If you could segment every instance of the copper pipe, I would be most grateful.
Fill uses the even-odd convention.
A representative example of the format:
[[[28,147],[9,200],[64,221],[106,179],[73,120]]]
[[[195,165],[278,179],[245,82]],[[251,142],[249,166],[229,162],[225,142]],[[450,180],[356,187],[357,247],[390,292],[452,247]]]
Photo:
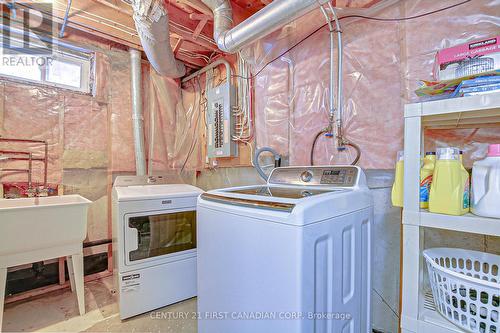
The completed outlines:
[[[12,151],[4,150],[0,150],[0,153],[5,154],[11,154],[24,155],[28,155],[29,153],[30,152],[20,151]]]
[[[44,188],[47,188],[48,184],[47,179],[48,181],[48,142],[43,140],[24,139],[12,138],[6,138],[0,137],[0,142],[6,142],[27,143],[43,143],[44,145],[44,159],[43,157],[44,165],[44,181],[43,179]],[[25,155],[27,154],[31,154],[32,153],[20,152],[21,153]],[[35,159],[32,158],[31,157],[31,161]],[[30,161],[30,160],[29,158],[28,161]]]
[[[6,160],[4,161],[29,161],[29,158],[23,157],[8,157],[4,159]],[[30,160],[35,161],[41,161],[41,162],[45,161],[44,158],[33,158]]]
[[[27,155],[31,154],[29,152],[21,151],[14,151],[4,150],[0,150],[0,154],[22,155]],[[24,161],[28,161],[29,159],[30,158],[22,157],[7,157],[6,160]],[[45,159],[44,158],[40,158],[32,157],[32,161],[45,161]]]
[[[40,140],[24,139],[10,138],[6,138],[0,137],[0,142],[16,142],[33,143],[46,143],[46,141]]]
[[[7,168],[2,168],[4,169],[0,169],[0,171],[5,172],[16,172],[25,173],[29,173],[29,170],[27,169],[23,169]]]
[[[108,244],[112,244],[112,239],[110,238],[106,239],[102,239],[93,241],[84,242],[83,244],[83,248],[93,247],[96,246]]]

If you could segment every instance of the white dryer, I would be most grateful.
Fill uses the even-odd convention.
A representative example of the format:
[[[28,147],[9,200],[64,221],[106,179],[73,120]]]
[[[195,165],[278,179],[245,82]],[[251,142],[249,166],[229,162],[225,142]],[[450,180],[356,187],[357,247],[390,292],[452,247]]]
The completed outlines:
[[[196,201],[202,190],[186,184],[169,184],[168,177],[122,176],[115,179],[113,191],[113,247],[114,269],[119,297],[120,318],[123,319],[196,296],[196,263],[197,259],[196,214]]]
[[[198,333],[308,333],[333,332],[370,333],[371,251],[371,225],[373,217],[373,205],[363,170],[354,166],[277,167],[272,173],[265,186],[250,186],[216,190],[202,194],[198,200],[197,212],[198,234]]]

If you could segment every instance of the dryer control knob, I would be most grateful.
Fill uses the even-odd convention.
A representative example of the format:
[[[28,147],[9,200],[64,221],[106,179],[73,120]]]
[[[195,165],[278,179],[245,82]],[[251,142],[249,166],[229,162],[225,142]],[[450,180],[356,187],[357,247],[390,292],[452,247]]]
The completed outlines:
[[[305,171],[301,173],[300,177],[303,182],[308,182],[312,180],[313,176],[312,172],[308,171]]]

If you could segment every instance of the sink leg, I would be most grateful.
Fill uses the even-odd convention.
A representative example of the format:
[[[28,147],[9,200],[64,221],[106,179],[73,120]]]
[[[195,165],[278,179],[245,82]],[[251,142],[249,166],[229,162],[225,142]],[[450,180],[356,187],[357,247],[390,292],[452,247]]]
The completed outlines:
[[[71,255],[71,259],[73,268],[74,278],[78,304],[80,315],[85,315],[84,282],[83,259],[83,253]]]
[[[5,296],[6,284],[7,272],[7,268],[1,267],[0,268],[0,332],[2,332],[2,323],[4,307]]]
[[[75,292],[75,279],[73,265],[71,256],[67,256],[66,261],[68,266],[68,270],[70,285],[72,293],[73,292]]]

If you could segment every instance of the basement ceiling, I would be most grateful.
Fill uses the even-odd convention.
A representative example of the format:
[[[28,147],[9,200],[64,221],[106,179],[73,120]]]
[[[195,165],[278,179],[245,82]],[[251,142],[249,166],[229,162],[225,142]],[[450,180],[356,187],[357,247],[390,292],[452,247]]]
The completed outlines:
[[[222,52],[217,47],[212,37],[213,29],[213,17],[209,8],[200,0],[164,0],[170,19],[170,40],[175,56],[189,67],[195,69],[203,67]],[[68,27],[88,32],[95,35],[133,48],[142,49],[134,24],[131,6],[124,0],[72,0],[68,17]],[[272,0],[231,0],[233,7],[234,19],[237,24],[272,2]],[[370,7],[382,0],[335,0],[334,5],[340,7]],[[53,13],[55,21],[62,23],[68,6],[68,0],[53,0]],[[30,7],[34,7],[38,9],[37,5],[47,0],[32,0]],[[71,33],[70,28],[66,33]]]

